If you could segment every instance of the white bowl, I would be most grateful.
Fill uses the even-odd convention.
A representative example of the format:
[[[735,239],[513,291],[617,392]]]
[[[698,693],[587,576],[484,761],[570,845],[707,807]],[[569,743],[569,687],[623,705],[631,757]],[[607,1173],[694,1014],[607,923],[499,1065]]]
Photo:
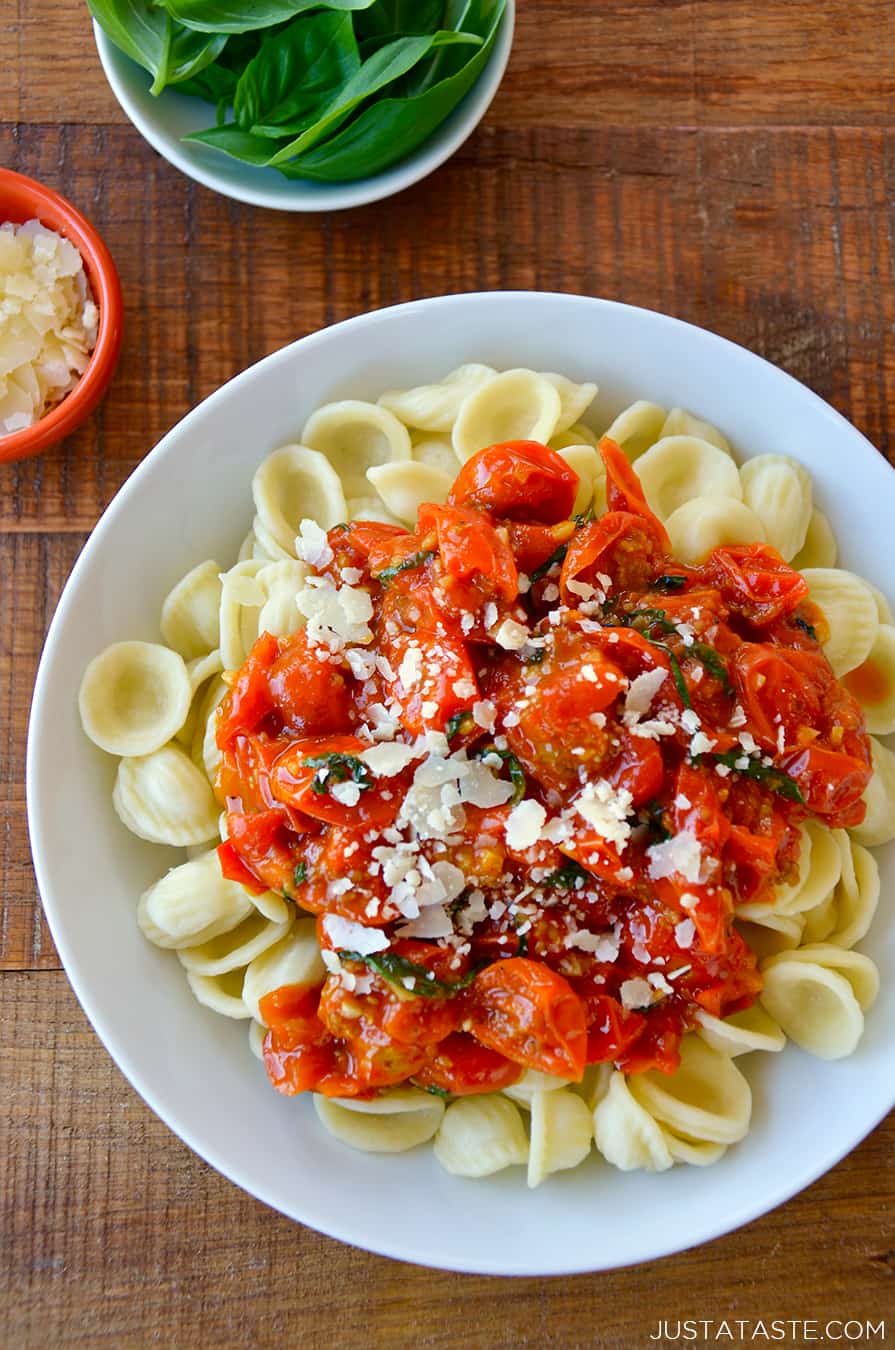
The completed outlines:
[[[76,693],[82,669],[104,645],[123,638],[156,639],[159,607],[168,589],[196,561],[210,556],[229,564],[251,522],[250,478],[260,459],[293,438],[314,406],[339,397],[373,398],[385,389],[435,379],[465,360],[555,370],[602,385],[593,425],[603,425],[636,396],[686,407],[720,425],[742,453],[787,452],[804,460],[843,545],[844,561],[883,587],[895,573],[895,476],[880,455],[836,412],[786,374],[718,336],[654,313],[585,297],[498,292],[431,299],[368,314],[305,338],[262,361],[221,388],[177,425],[138,468],[105,513],[71,575],[49,633],[36,685],[28,748],[28,810],[37,877],[52,932],[73,986],[100,1037],[139,1093],[182,1139],[235,1183],[289,1216],[356,1245],[416,1263],[484,1273],[549,1274],[609,1268],[668,1254],[725,1233],[787,1199],[851,1150],[892,1105],[895,1080],[895,932],[884,905],[865,946],[880,966],[883,987],[855,1056],[830,1065],[795,1049],[744,1061],[756,1098],[749,1136],[708,1171],[679,1167],[661,1175],[623,1174],[593,1159],[529,1194],[520,1168],[486,1181],[464,1181],[443,1173],[427,1147],[402,1156],[364,1155],[341,1146],[320,1128],[309,1100],[278,1097],[247,1047],[246,1024],[229,1022],[194,1003],[176,958],[145,943],[135,924],[136,896],[170,864],[164,852],[129,835],[114,817],[110,796],[115,764],[86,741],[77,718]],[[895,885],[895,855],[881,853],[884,897]]]
[[[390,168],[370,178],[333,184],[287,179],[276,170],[242,163],[201,144],[182,141],[184,136],[215,124],[215,106],[168,88],[158,97],[150,93],[151,78],[143,68],[122,53],[94,21],[94,36],[101,64],[115,97],[131,122],[158,153],[188,176],[223,195],[249,204],[287,211],[316,212],[338,210],[370,203],[398,193],[431,173],[456,152],[483,118],[497,91],[509,59],[515,24],[515,0],[507,0],[505,15],[486,66],[469,93],[420,148]]]

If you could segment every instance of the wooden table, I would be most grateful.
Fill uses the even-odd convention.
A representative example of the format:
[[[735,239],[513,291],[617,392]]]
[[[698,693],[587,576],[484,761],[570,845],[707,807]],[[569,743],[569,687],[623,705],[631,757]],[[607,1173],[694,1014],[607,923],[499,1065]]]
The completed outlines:
[[[291,1223],[248,1198],[194,1157],[141,1103],[98,1042],[69,989],[41,914],[30,863],[24,804],[23,754],[30,693],[43,636],[64,580],[102,509],[158,436],[229,376],[294,338],[363,310],[441,292],[511,287],[577,291],[656,308],[714,329],[777,362],[838,407],[886,454],[894,451],[887,408],[895,398],[895,130],[895,16],[888,0],[522,0],[515,48],[505,83],[485,123],[448,165],[397,199],[345,214],[306,218],[251,209],[213,195],[167,166],[125,121],[102,77],[83,4],[23,0],[0,11],[0,162],[46,181],[81,206],[105,236],[120,267],[127,308],[126,347],[115,384],[95,419],[58,451],[0,472],[0,866],[3,882],[0,936],[2,1193],[0,1343],[21,1348],[177,1346],[303,1346],[648,1346],[660,1319],[891,1318],[895,1315],[895,1117],[806,1193],[736,1234],[654,1266],[551,1281],[466,1278],[401,1265],[345,1247]]]

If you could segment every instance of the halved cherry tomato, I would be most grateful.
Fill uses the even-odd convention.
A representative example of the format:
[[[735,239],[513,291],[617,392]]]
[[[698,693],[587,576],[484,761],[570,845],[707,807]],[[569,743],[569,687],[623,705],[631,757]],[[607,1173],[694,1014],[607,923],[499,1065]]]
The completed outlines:
[[[605,435],[599,443],[599,452],[606,470],[607,490],[607,501],[609,512],[626,512],[642,518],[650,526],[650,531],[665,552],[670,552],[670,542],[664,526],[649,506],[639,479],[632,465],[616,442]]]
[[[641,1035],[647,1023],[643,1014],[623,1008],[616,998],[606,994],[595,992],[585,994],[584,999],[588,1021],[586,1061],[589,1064],[614,1061],[628,1052]]]
[[[660,792],[665,776],[665,768],[661,751],[656,741],[637,736],[624,727],[617,732],[618,748],[617,754],[605,771],[605,777],[613,787],[626,790],[631,793],[633,810],[638,809]]]
[[[525,1067],[578,1081],[582,1079],[586,1056],[587,1038],[583,1003],[566,980],[540,963],[521,957],[514,957],[492,964],[477,976],[469,992],[467,1008],[468,1027],[479,1041]]]
[[[415,1076],[415,1083],[424,1088],[435,1087],[456,1096],[463,1096],[501,1091],[517,1082],[522,1072],[521,1067],[497,1052],[479,1043],[472,1035],[456,1032],[443,1039],[431,1052],[431,1056]]]
[[[645,1072],[654,1069],[667,1074],[675,1073],[680,1063],[679,1048],[686,1022],[681,1009],[676,1000],[668,1000],[648,1010],[645,1016],[645,1025],[640,1034],[630,1047],[618,1054],[617,1067],[626,1074]]]
[[[570,544],[564,561],[560,581],[560,588],[565,604],[576,605],[581,598],[569,589],[570,580],[595,584],[598,573],[608,575],[615,586],[642,590],[662,568],[666,554],[666,547],[662,536],[646,518],[628,512],[617,511],[608,513],[577,531]]]
[[[237,735],[251,734],[260,730],[275,707],[269,684],[269,670],[279,654],[278,640],[269,633],[263,633],[255,642],[230,691],[223,700],[216,736],[218,747],[222,750],[228,749]]]
[[[359,757],[369,745],[356,737],[344,735],[291,741],[272,764],[269,778],[270,790],[275,800],[318,820],[331,824],[354,823],[383,828],[391,823],[397,814],[402,794],[380,786],[380,781],[394,785],[394,780],[376,780]]]
[[[791,662],[789,650],[772,647],[768,644],[743,642],[737,648],[729,665],[729,674],[747,718],[747,726],[764,753],[776,755],[781,749],[781,729],[783,747],[798,746],[799,728],[820,728],[822,715],[821,688],[816,678],[812,679],[807,670],[799,672]]]
[[[578,486],[578,476],[557,452],[540,443],[532,441],[512,441],[487,447],[471,457],[464,465],[455,481],[448,499],[450,505],[478,508],[500,518],[551,524],[567,519],[571,514]]]
[[[808,597],[808,586],[801,574],[786,563],[776,550],[765,544],[717,547],[700,569],[703,579],[720,590],[727,602],[751,623],[760,626],[791,612]]]
[[[291,897],[295,888],[295,869],[298,859],[297,852],[298,836],[290,828],[284,811],[277,808],[249,815],[230,809],[227,814],[228,842],[248,870],[264,887]]]
[[[483,588],[483,597],[489,593],[511,603],[518,595],[518,571],[508,542],[481,512],[462,506],[424,504],[419,510],[419,531],[424,534],[435,530],[439,555],[447,580],[462,582],[476,580]]]
[[[796,781],[805,804],[811,812],[822,817],[831,828],[850,828],[863,822],[866,812],[863,794],[872,776],[872,766],[862,759],[835,751],[815,743],[786,753],[778,761],[779,767]]]

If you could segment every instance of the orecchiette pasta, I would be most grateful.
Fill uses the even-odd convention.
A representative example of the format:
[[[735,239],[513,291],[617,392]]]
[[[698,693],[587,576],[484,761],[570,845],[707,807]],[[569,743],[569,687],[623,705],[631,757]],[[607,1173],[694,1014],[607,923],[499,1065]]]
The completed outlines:
[[[661,519],[667,521],[672,514],[696,498],[730,498],[740,502],[742,495],[739,472],[731,457],[711,443],[692,436],[670,436],[656,442],[637,460],[637,474],[650,507]]]
[[[493,376],[469,394],[460,407],[452,432],[453,446],[459,458],[464,461],[484,446],[496,443],[523,439],[547,442],[556,430],[563,410],[559,391],[548,380],[530,370],[516,369]]]
[[[108,647],[89,664],[82,680],[79,693],[79,710],[83,728],[92,741],[110,754],[126,756],[146,755],[162,748],[180,729],[189,714],[192,690],[187,667],[179,654],[157,644],[142,642],[121,642]]]
[[[793,559],[804,545],[813,507],[811,479],[799,462],[780,455],[766,454],[747,460],[740,470],[743,501],[761,520],[766,540],[787,560]]]
[[[823,613],[828,630],[823,644],[825,653],[835,674],[840,677],[859,666],[866,660],[873,646],[879,627],[877,608],[872,592],[863,580],[850,572],[834,568],[808,568],[803,571],[811,599]]]
[[[444,1103],[430,1094],[412,1089],[395,1089],[369,1100],[351,1099],[330,1099],[314,1093],[314,1106],[321,1121],[329,1132],[342,1142],[363,1151],[388,1153],[403,1152],[430,1140],[437,1132],[445,1114]]]
[[[324,454],[333,466],[346,494],[350,496],[363,494],[366,488],[366,473],[371,468],[392,462],[402,462],[411,460],[411,437],[405,425],[384,407],[355,400],[346,400],[325,405],[312,414],[302,431],[302,443]],[[305,509],[301,514],[320,520],[314,511]]]
[[[527,1163],[529,1150],[525,1130],[517,1107],[503,1096],[490,1095],[462,1097],[450,1104],[444,1114],[434,1145],[435,1156],[444,1169],[456,1175],[471,1177],[483,1177],[512,1166]]]
[[[121,759],[113,792],[113,802],[119,818],[135,835],[152,842],[180,846],[199,843],[217,836],[218,806],[206,777],[180,748],[171,744],[146,756]]]
[[[836,1059],[852,1054],[864,1028],[864,1012],[875,999],[878,988],[878,976],[873,962],[857,953],[826,944],[817,944],[770,958],[763,966],[764,987],[761,996],[762,1003],[787,1036],[803,1048],[822,1059]]]
[[[448,829],[456,805],[490,811],[498,797],[509,813],[501,825],[489,816],[487,850],[506,868],[529,849],[567,836],[548,832],[551,826],[568,824],[568,809],[539,834],[540,822],[564,795],[548,791],[509,803],[507,794],[527,775],[538,782],[538,772],[509,767],[516,754],[495,725],[495,704],[484,695],[488,661],[495,654],[502,672],[521,652],[529,681],[520,710],[545,696],[537,680],[551,668],[538,652],[547,624],[538,625],[537,597],[543,590],[546,602],[558,569],[549,572],[542,587],[532,586],[545,573],[538,561],[607,510],[607,466],[615,481],[631,472],[612,446],[600,446],[595,432],[582,421],[597,393],[596,384],[579,383],[560,374],[519,368],[498,373],[487,365],[467,363],[438,382],[385,393],[374,403],[350,399],[326,404],[307,418],[300,442],[277,449],[260,464],[252,480],[253,520],[235,564],[224,570],[210,559],[195,566],[163,599],[160,627],[163,644],[125,641],[108,648],[87,667],[80,689],[79,706],[84,729],[97,745],[120,758],[112,798],[121,822],[143,839],[187,849],[187,859],[140,895],[136,920],[145,937],[156,946],[175,951],[193,996],[209,1010],[247,1023],[251,1051],[270,1065],[277,1058],[282,1008],[292,1005],[266,996],[291,989],[315,1036],[327,1037],[335,1018],[344,1024],[365,1016],[363,998],[391,1000],[389,1017],[415,1017],[414,1002],[425,1003],[417,982],[436,975],[395,952],[393,966],[384,962],[382,918],[378,893],[362,911],[364,876],[381,878],[392,903],[408,887],[415,910],[399,910],[409,922],[396,935],[429,944],[433,934],[461,933],[452,916],[454,901],[471,908],[473,901],[461,882],[460,848],[433,864],[427,852],[411,857],[418,838],[438,842],[442,813]],[[626,1072],[632,1061],[623,1054],[576,1069],[560,1064],[574,1079],[525,1067],[510,1087],[481,1093],[482,1085],[511,1078],[519,1069],[497,1057],[483,1030],[479,1044],[463,1003],[462,1031],[446,1038],[445,1059],[429,1059],[401,1086],[339,1099],[326,1096],[326,1078],[315,1078],[314,1107],[322,1124],[339,1142],[370,1152],[400,1152],[431,1140],[438,1163],[458,1177],[485,1177],[509,1167],[526,1166],[530,1188],[584,1162],[594,1142],[603,1159],[623,1170],[664,1171],[677,1163],[704,1166],[717,1160],[748,1131],[752,1101],[749,1084],[733,1060],[756,1051],[780,1052],[788,1039],[824,1059],[839,1058],[855,1049],[878,987],[878,973],[869,958],[853,950],[868,932],[880,901],[880,868],[868,849],[895,839],[895,753],[874,737],[895,733],[895,622],[886,598],[868,582],[836,567],[836,542],[827,518],[814,505],[810,476],[794,458],[764,453],[738,467],[724,433],[681,407],[670,409],[641,399],[618,414],[605,433],[635,466],[648,505],[664,523],[671,542],[671,562],[697,566],[716,546],[768,543],[804,575],[820,621],[805,607],[796,621],[809,635],[815,623],[831,668],[860,704],[871,736],[873,775],[864,794],[865,819],[850,829],[834,828],[796,806],[788,826],[798,823],[799,839],[787,831],[783,856],[794,861],[787,872],[781,864],[772,875],[786,879],[757,893],[726,878],[738,931],[754,955],[743,967],[751,976],[757,959],[764,988],[752,1005],[742,1009],[743,998],[711,1005],[742,1010],[715,1017],[695,1002],[673,1035],[681,1035],[680,1066],[675,1072]],[[358,618],[361,608],[373,626],[372,593],[364,579],[364,540],[389,538],[387,531],[351,531],[345,536],[350,568],[339,555],[341,530],[326,538],[324,532],[357,520],[414,527],[421,503],[445,503],[462,464],[487,445],[518,439],[548,443],[574,471],[579,482],[570,513],[579,520],[528,518],[527,511],[492,523],[501,549],[529,547],[531,563],[514,554],[521,577],[518,595],[483,615],[486,631],[497,633],[498,649],[484,657],[474,633],[467,651],[463,640],[472,629],[459,624],[458,667],[449,680],[452,715],[438,731],[427,710],[434,679],[422,655],[429,616],[408,610],[413,637],[394,659],[377,651],[374,630]],[[275,782],[281,765],[280,716],[288,732],[295,717],[298,736],[318,737],[316,726],[307,732],[292,703],[267,712],[274,679],[254,690],[260,709],[251,753],[260,757],[250,772],[237,774],[227,741],[238,696],[229,703],[218,746],[220,707],[253,645],[263,633],[279,639],[279,647],[265,641],[280,680],[284,652],[306,653],[315,646],[315,624],[334,634],[306,663],[362,685],[364,702],[351,705],[360,725],[350,722],[350,751],[326,738],[320,755],[303,763],[321,767],[297,806],[289,796],[291,767]],[[729,625],[715,647],[714,630],[699,629],[693,649],[692,626],[672,623],[672,602],[650,595],[646,607],[627,617],[651,620],[629,639],[640,647],[681,651],[676,677],[666,681],[662,699],[680,696],[682,708],[650,717],[640,701],[642,676],[628,676],[624,684],[624,730],[662,757],[663,738],[680,728],[691,738],[688,771],[712,771],[710,748],[716,748],[717,787],[737,824],[736,785],[746,780],[731,777],[727,755],[700,728],[696,688],[706,671],[721,679],[709,655],[724,663],[740,635]],[[350,811],[380,776],[383,802],[407,773],[423,802],[382,830],[346,830],[345,857],[359,855],[343,877],[326,853],[322,871],[308,878],[305,869],[318,867],[311,849],[299,863],[290,851],[275,879],[264,870],[248,871],[240,847],[241,830],[258,827],[259,850],[276,850],[287,800],[290,820],[314,818],[313,849],[326,849],[331,838],[327,813],[314,817],[314,793]],[[642,951],[635,947],[637,974],[623,981],[615,1002],[639,1022],[663,1007],[673,1013],[671,980],[686,975],[697,961],[704,960],[699,926],[676,909],[672,926],[682,962],[648,971]],[[568,970],[571,994],[595,952],[595,970],[618,959],[619,920],[612,935],[570,930],[550,978]],[[631,802],[606,779],[583,818],[614,844],[645,824],[646,813],[636,821]],[[735,772],[758,780],[745,786],[766,807],[770,791],[760,791],[765,772],[773,783],[790,778],[744,734],[738,739],[747,763],[735,762]],[[659,883],[680,872],[695,886],[705,881],[683,852],[668,873],[661,843],[642,844],[651,860],[644,882],[665,904]],[[451,947],[451,963],[429,991],[440,1006],[449,1002],[455,977],[471,998],[481,987],[483,974],[474,963],[468,973]],[[618,626],[618,613],[591,600],[594,588],[579,583],[581,632],[602,635]],[[401,726],[399,696],[414,698],[419,685],[420,719],[403,744],[390,727]],[[547,879],[541,890],[550,892],[543,914],[563,915],[562,893],[570,863]],[[649,583],[657,591],[689,601],[688,578],[671,571]],[[462,1066],[464,1052],[474,1055],[469,1074],[511,1071],[502,1078],[478,1078],[471,1095],[468,1081],[451,1077],[453,1053]],[[747,695],[737,687],[729,729],[748,728]],[[450,743],[458,728],[465,738],[472,727],[480,749],[492,749],[483,759]],[[448,572],[445,556],[433,556],[428,575],[436,598]],[[324,624],[314,604],[320,588],[341,596]],[[612,1021],[587,1023],[589,1058],[595,1058],[592,1036],[614,1036]],[[542,466],[564,482],[563,512],[568,511],[571,489],[555,458],[545,454]],[[589,695],[600,685],[601,673],[590,662],[580,667],[580,677]],[[232,787],[235,778],[247,796],[258,795],[260,819],[253,819]],[[482,911],[498,926],[509,905],[485,898]],[[588,995],[600,1000],[617,985],[596,973]],[[773,836],[779,818],[776,804],[754,829]],[[576,747],[574,768],[588,788],[586,756]],[[809,746],[818,732],[810,726],[797,727],[798,744]],[[320,889],[313,900],[302,910],[302,886],[307,880]],[[606,736],[604,701],[589,720]],[[257,886],[225,879],[222,867],[232,876],[266,878]],[[677,790],[672,809],[689,810],[694,804]],[[656,793],[656,801],[666,820],[673,798]],[[761,624],[750,627],[744,640],[762,642]],[[492,838],[505,833],[507,862]],[[441,1086],[417,1087],[427,1082],[457,1086],[455,1097]],[[507,732],[521,721],[501,712]],[[514,946],[528,927],[508,931]],[[646,1061],[668,1069],[672,1060],[657,1057]],[[801,800],[791,778],[788,803]],[[290,1027],[305,1020],[289,1011],[285,1014]],[[425,756],[425,778],[412,766]],[[305,667],[291,677],[300,689]],[[779,750],[791,747],[784,728]],[[347,590],[336,586],[329,573],[340,576]],[[486,791],[477,777],[488,768]],[[658,673],[650,666],[647,681],[651,686]],[[307,621],[307,633],[289,642]],[[495,788],[491,773],[505,775]],[[332,737],[345,725],[336,719]],[[530,628],[522,624],[529,605]],[[283,735],[291,752],[296,741]],[[479,960],[474,947],[467,963]],[[396,640],[400,624],[388,634]]]

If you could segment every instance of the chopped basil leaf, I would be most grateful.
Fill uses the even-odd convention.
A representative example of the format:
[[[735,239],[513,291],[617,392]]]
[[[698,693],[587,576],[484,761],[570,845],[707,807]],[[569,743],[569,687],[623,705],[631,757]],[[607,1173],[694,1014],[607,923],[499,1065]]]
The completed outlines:
[[[516,955],[518,957],[524,957],[528,955],[528,932],[518,935]]]
[[[362,789],[372,786],[372,780],[369,771],[362,761],[355,756],[339,752],[333,752],[309,757],[305,760],[305,766],[319,770],[310,784],[314,794],[323,795],[327,793],[331,784],[352,781]]]
[[[652,587],[657,590],[668,592],[676,592],[681,590],[686,584],[687,580],[686,576],[673,574],[664,574],[655,579],[652,583]]]
[[[294,870],[294,884],[298,886],[304,883],[307,878],[307,866],[305,861],[300,861],[296,866]]]
[[[803,618],[796,616],[793,621],[795,625],[806,633],[810,637],[814,640],[818,641],[817,633],[815,628]]]
[[[665,808],[659,801],[651,800],[641,809],[640,818],[644,817],[651,834],[657,842],[664,842],[671,838],[671,833],[664,824],[664,814]]]
[[[575,514],[572,518],[578,527],[582,527],[594,521],[596,516],[592,503],[585,511]]]
[[[437,979],[424,967],[408,960],[393,952],[388,951],[366,954],[343,950],[338,952],[340,959],[365,963],[403,993],[427,998],[450,997],[471,984],[481,967],[473,967],[456,982],[444,982]]]
[[[786,799],[804,804],[804,798],[796,781],[783,771],[750,758],[741,751],[731,751],[710,756],[714,761],[763,784]],[[745,758],[749,763],[744,767],[739,767]]]
[[[554,565],[560,564],[564,561],[568,547],[568,543],[566,542],[559,545],[549,558],[530,574],[530,581],[533,583],[541,579],[547,575]]]
[[[733,687],[730,681],[727,668],[720,655],[714,648],[699,642],[695,642],[686,651],[695,656],[709,672],[713,676],[721,682],[726,694],[733,694]]]
[[[510,802],[511,807],[515,805],[524,798],[527,782],[526,777],[518,758],[510,750],[500,750],[492,743],[474,748],[473,755],[477,758],[483,758],[490,754],[496,755],[504,761],[514,788],[514,792]]]
[[[569,859],[562,866],[547,877],[542,884],[546,887],[554,888],[575,889],[579,888],[579,881],[584,883],[592,879],[591,875],[583,866],[573,859]]]
[[[469,735],[475,728],[476,724],[469,710],[463,710],[452,715],[447,721],[445,728],[445,733],[449,741],[458,735]]]
[[[422,550],[407,557],[400,562],[388,567],[378,574],[375,579],[383,585],[387,585],[396,576],[406,571],[415,569],[424,565],[427,561],[436,556],[436,550]]]
[[[667,645],[651,638],[647,637],[650,642],[664,652],[668,658],[676,688],[685,708],[691,709],[692,705],[686,681],[677,658]]]
[[[425,1085],[423,1090],[444,1100],[450,1100],[452,1094],[446,1089],[436,1085]]]

